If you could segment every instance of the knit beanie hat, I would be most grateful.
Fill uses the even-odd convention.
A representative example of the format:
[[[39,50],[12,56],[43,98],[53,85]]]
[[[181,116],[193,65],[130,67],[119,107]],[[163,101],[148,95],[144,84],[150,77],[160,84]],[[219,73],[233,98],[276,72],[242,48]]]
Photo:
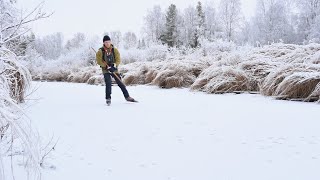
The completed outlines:
[[[103,38],[103,42],[108,41],[110,41],[111,40],[109,36],[107,35],[106,34]]]

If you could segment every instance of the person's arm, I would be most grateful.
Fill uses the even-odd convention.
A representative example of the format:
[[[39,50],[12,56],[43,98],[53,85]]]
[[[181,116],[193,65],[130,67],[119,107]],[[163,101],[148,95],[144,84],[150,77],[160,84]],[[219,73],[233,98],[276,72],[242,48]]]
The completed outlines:
[[[102,56],[102,52],[100,48],[96,54],[96,58],[97,64],[104,68],[106,67],[106,64],[104,60],[103,62]]]
[[[114,48],[115,58],[115,62],[117,68],[120,64],[121,62],[120,54],[117,48]]]

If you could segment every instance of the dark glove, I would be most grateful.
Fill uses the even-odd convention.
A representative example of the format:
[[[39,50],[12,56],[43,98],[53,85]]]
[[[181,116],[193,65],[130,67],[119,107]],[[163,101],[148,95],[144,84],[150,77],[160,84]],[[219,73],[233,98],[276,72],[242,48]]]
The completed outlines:
[[[117,71],[117,68],[113,66],[111,66],[107,69],[112,73],[114,72]]]

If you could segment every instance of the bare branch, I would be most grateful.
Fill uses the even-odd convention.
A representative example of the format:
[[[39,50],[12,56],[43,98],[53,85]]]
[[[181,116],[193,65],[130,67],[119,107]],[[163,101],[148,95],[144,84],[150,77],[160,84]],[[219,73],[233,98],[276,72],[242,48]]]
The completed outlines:
[[[42,157],[40,161],[40,165],[42,168],[45,158],[53,151],[54,151],[57,144],[59,140],[59,138],[52,147],[46,152],[45,153]],[[47,149],[47,148],[51,143],[53,140],[53,136],[51,139],[44,149],[44,150]]]
[[[51,14],[43,13],[42,14],[41,9],[44,3],[44,1],[39,4],[28,14],[19,21],[20,22],[9,26],[2,29],[1,28],[1,32],[9,30],[13,28],[17,28],[18,29],[23,25],[42,19],[50,17],[54,12],[50,13]],[[34,14],[38,9],[39,11],[33,18],[28,20],[28,18]],[[17,30],[13,31],[16,32],[16,31]]]
[[[31,28],[27,29],[27,30],[23,32],[18,34],[18,35],[11,37],[6,38],[4,41],[4,43],[5,43],[12,40],[17,38],[25,34],[31,30]]]

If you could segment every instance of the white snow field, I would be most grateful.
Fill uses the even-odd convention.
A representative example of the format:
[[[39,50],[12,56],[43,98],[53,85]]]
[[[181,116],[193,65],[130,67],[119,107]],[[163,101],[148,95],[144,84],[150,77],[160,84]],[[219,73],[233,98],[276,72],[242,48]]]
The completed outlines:
[[[59,141],[54,151],[46,161],[48,168],[43,169],[42,180],[161,180],[320,180],[320,174],[320,108],[319,104],[298,102],[280,101],[258,95],[243,94],[239,95],[232,94],[212,95],[199,92],[192,92],[187,89],[162,89],[151,86],[132,86],[128,87],[130,94],[141,102],[134,104],[125,102],[119,87],[113,86],[112,106],[106,107],[104,97],[104,87],[81,84],[46,82],[33,82],[33,86],[39,86],[38,91],[32,95],[31,99],[41,99],[36,103],[29,101],[32,106],[26,110],[28,116],[32,119],[44,141],[48,141],[52,136]],[[21,167],[16,170],[16,180],[28,179]]]

